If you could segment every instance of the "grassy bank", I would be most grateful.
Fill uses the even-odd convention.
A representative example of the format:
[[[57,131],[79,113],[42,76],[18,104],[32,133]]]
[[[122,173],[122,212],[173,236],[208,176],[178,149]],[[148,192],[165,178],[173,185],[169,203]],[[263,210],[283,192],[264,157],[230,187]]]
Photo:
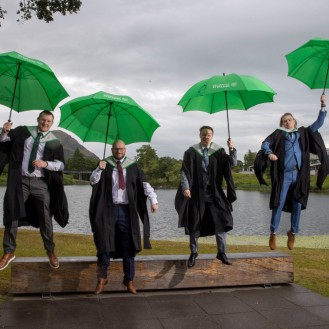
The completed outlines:
[[[271,183],[270,179],[268,176],[264,176],[265,180],[269,185],[270,186],[260,185],[256,177],[253,173],[248,174],[234,173],[233,172],[233,177],[236,189],[242,190],[263,191],[270,191],[271,189],[270,183]],[[311,176],[310,186],[310,190],[314,192],[320,192],[329,193],[329,179],[327,178],[324,183],[322,187],[321,191],[317,188],[316,183],[317,176]]]
[[[281,237],[278,242],[279,247],[276,251],[288,253],[292,255],[294,259],[294,271],[295,283],[303,286],[325,296],[329,297],[329,249],[325,247],[317,248],[311,247],[317,244],[311,238],[311,244],[307,245],[306,241],[308,237],[301,237],[300,244],[304,247],[298,247],[298,239],[296,242],[297,246],[293,251],[289,251],[285,246],[285,238]],[[94,256],[96,252],[91,236],[72,234],[55,233],[56,250],[59,256]],[[36,257],[45,256],[45,252],[43,248],[40,235],[38,231],[34,230],[33,231],[20,229],[18,235],[16,256],[23,257]],[[268,252],[267,239],[255,236],[251,242],[246,238],[229,236],[228,241],[228,253],[259,252]],[[188,245],[186,241],[152,241],[153,249],[144,251],[139,255],[189,254]],[[10,267],[0,272],[0,299],[6,298],[10,283]],[[213,242],[214,239],[200,241],[200,253],[211,254],[216,254],[216,246]],[[0,229],[0,235],[3,236],[3,229]],[[329,238],[323,238],[324,240]]]
[[[236,189],[240,190],[261,191],[265,191],[269,192],[271,188],[270,186],[260,185],[256,177],[253,173],[248,174],[236,173],[233,172],[233,176]],[[76,175],[72,175],[64,174],[64,185],[82,185],[89,184],[89,180],[78,180]],[[310,189],[313,192],[329,193],[329,178],[326,179],[323,185],[322,190],[319,190],[316,185],[316,176],[311,176]],[[160,186],[155,183],[151,184],[156,188],[169,189],[177,189],[179,182],[169,182]],[[0,175],[0,186],[6,186],[7,182],[7,178],[6,174],[2,174],[4,175]],[[265,175],[265,179],[268,184],[270,184],[270,178]]]

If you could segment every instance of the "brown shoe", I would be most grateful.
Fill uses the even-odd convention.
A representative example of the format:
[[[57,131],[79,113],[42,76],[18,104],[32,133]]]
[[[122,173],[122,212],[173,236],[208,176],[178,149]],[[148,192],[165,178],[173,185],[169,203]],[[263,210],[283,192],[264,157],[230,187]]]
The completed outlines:
[[[292,250],[294,248],[295,238],[295,234],[294,234],[289,230],[287,233],[288,238],[287,242],[287,246],[289,250]]]
[[[271,250],[275,250],[276,248],[276,234],[272,233],[270,235],[269,242],[269,246]]]
[[[133,281],[128,281],[130,282],[123,282],[123,284],[127,287],[127,291],[133,294],[137,294],[137,292],[134,286]]]
[[[97,284],[96,289],[95,287],[95,292],[93,292],[97,295],[103,292],[104,289],[106,284],[108,283],[108,279],[106,278],[99,278]]]
[[[59,261],[57,257],[54,252],[51,252],[47,251],[47,255],[49,259],[49,263],[51,267],[55,269],[59,268]]]
[[[15,259],[15,257],[14,253],[5,253],[0,260],[0,270],[2,270],[6,268],[10,263],[11,262]]]

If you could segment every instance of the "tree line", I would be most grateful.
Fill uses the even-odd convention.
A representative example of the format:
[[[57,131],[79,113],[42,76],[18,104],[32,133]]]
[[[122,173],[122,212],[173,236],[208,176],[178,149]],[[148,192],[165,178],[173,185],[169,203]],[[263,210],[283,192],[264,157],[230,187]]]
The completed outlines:
[[[135,159],[140,167],[142,168],[148,180],[152,185],[166,188],[177,187],[179,183],[182,160],[178,160],[171,157],[159,157],[154,149],[149,145],[144,145],[136,150],[136,154]],[[66,170],[87,171],[91,171],[95,169],[99,161],[99,159],[85,157],[77,147],[72,157],[66,160],[66,164],[65,166]]]
[[[154,186],[166,188],[176,188],[180,181],[180,173],[182,164],[182,160],[167,156],[163,157],[159,157],[156,150],[149,145],[143,145],[137,149],[135,159],[140,167],[142,168],[149,182]],[[77,147],[72,157],[66,160],[66,170],[91,171],[97,166],[99,160],[92,158],[85,157]],[[250,150],[244,155],[244,162],[239,160],[237,166],[231,169],[235,172],[238,172],[244,169],[246,169],[253,165],[257,153]]]

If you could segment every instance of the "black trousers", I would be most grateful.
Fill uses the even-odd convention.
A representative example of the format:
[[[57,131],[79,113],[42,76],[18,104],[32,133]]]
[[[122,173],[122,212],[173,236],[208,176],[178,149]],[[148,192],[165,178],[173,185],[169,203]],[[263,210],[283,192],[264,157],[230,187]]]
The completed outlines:
[[[205,207],[206,207],[204,216],[210,216],[215,226],[215,232],[217,247],[217,251],[220,253],[225,253],[226,251],[226,235],[225,231],[224,226],[221,219],[222,215],[220,209],[216,207],[213,203],[209,202],[205,202]],[[197,253],[198,251],[198,240],[200,236],[200,230],[198,230],[194,232],[190,232],[190,249],[191,253]]]
[[[132,240],[130,218],[128,205],[114,205],[113,214],[115,221],[115,233],[116,245],[120,250],[122,254],[122,258],[123,272],[124,276],[123,280],[125,283],[133,280],[135,275],[135,253]],[[98,261],[98,277],[107,278],[108,273],[108,269],[110,265],[110,252],[97,253]]]

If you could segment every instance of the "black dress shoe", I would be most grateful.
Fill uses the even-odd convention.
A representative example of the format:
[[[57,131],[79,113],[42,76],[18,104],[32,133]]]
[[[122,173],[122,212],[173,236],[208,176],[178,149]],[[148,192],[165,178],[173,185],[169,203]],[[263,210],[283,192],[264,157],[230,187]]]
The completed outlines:
[[[218,253],[216,257],[219,260],[224,264],[228,265],[232,265],[232,262],[229,261],[225,253]]]
[[[191,253],[189,258],[187,266],[190,268],[194,266],[195,265],[195,261],[198,255],[198,253]]]

